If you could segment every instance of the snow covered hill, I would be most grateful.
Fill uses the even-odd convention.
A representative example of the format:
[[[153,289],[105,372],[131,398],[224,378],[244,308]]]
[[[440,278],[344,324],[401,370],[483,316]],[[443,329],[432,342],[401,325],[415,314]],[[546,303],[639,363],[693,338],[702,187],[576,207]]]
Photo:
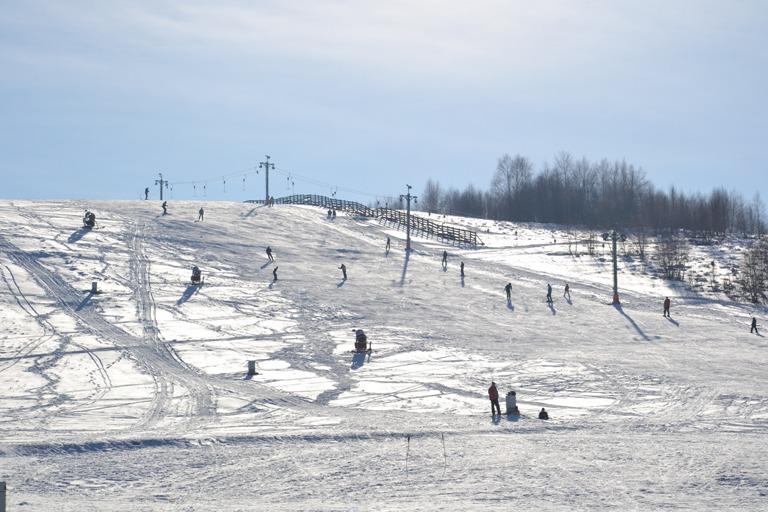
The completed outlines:
[[[322,210],[310,207],[173,201],[165,217],[156,202],[4,202],[0,202],[0,375],[0,479],[9,482],[9,510],[479,510],[505,508],[551,510],[626,509],[768,510],[768,393],[765,337],[748,333],[754,308],[717,296],[684,291],[625,265],[621,272],[622,308],[611,307],[610,259],[568,254],[565,234],[543,226],[502,224],[468,219],[451,220],[483,231],[483,249],[450,248],[447,269],[440,262],[445,245],[415,237],[413,252],[406,256],[402,230],[343,214],[329,221]],[[503,394],[516,389],[522,417],[491,418],[486,390],[493,379]],[[364,328],[375,351],[368,357],[352,354],[354,328]],[[80,228],[85,207],[97,213],[97,229],[88,232]],[[206,285],[197,288],[189,284],[192,264],[201,267]],[[672,319],[660,315],[663,296],[672,296]],[[554,305],[545,304],[546,283],[554,286]],[[256,360],[258,375],[246,377],[248,360]],[[535,418],[541,406],[551,413],[548,423]],[[504,299],[505,283],[512,282],[512,301]],[[562,297],[564,283],[570,283],[572,300]],[[265,247],[273,248],[276,262],[267,261]],[[205,220],[196,222],[198,207],[205,206]],[[346,264],[349,280],[341,280],[340,264]],[[392,237],[392,251],[385,254],[385,237]],[[88,293],[95,280],[100,293]]]

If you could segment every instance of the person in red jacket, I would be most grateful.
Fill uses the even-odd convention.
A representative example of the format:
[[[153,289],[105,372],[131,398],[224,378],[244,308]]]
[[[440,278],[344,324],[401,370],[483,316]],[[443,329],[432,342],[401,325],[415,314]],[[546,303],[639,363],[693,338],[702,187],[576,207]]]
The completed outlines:
[[[496,387],[495,382],[492,382],[488,390],[488,395],[491,402],[492,416],[496,414],[501,415],[500,411],[500,407],[498,399],[499,397],[498,391]]]

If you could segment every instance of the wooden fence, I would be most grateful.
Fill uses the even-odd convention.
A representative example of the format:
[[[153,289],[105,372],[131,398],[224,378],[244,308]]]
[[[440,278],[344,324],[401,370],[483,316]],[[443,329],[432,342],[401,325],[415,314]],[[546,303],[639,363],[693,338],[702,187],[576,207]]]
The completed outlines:
[[[274,199],[275,204],[309,205],[331,210],[344,211],[354,215],[379,219],[379,222],[390,223],[404,230],[408,223],[407,214],[400,210],[386,208],[371,208],[361,203],[319,195],[304,194],[302,195],[293,195]],[[448,244],[476,247],[483,244],[475,231],[450,226],[411,214],[410,219],[410,227],[414,234],[436,239]],[[264,204],[265,200],[250,200],[246,203]]]

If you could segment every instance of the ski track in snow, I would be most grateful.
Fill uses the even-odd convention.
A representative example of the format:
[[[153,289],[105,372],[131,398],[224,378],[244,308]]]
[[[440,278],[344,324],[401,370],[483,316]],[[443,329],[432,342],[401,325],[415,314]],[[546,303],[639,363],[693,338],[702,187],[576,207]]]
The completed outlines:
[[[620,308],[610,307],[610,268],[596,258],[570,256],[557,229],[460,218],[447,221],[494,231],[481,236],[490,246],[477,249],[448,247],[448,268],[439,265],[444,244],[415,236],[413,253],[403,255],[404,233],[392,225],[343,215],[328,221],[321,209],[207,203],[205,222],[193,222],[199,203],[171,202],[170,216],[159,216],[153,202],[93,203],[0,201],[0,319],[8,328],[0,338],[0,376],[9,387],[0,404],[0,479],[8,481],[14,507],[42,510],[314,510],[491,509],[503,505],[550,510],[651,508],[759,510],[768,500],[768,469],[764,439],[768,426],[764,338],[747,334],[745,319],[756,309],[719,296],[675,291],[626,266],[620,279],[629,283]],[[490,419],[485,391],[491,379],[517,393],[523,417]],[[372,355],[352,355],[352,329],[363,327],[374,345]],[[95,231],[78,228],[86,205],[98,214]],[[200,265],[207,282],[200,288],[188,284],[190,265]],[[664,294],[675,296],[672,320],[661,318],[659,307]],[[259,375],[245,379],[245,362],[256,359]],[[553,284],[554,305],[543,302],[547,282]],[[551,422],[534,419],[540,406],[550,410]],[[571,283],[572,301],[561,298],[564,281]],[[505,282],[513,284],[512,301],[503,301]],[[267,244],[276,251],[274,265],[264,259]],[[99,280],[100,294],[86,293],[92,280]],[[340,280],[339,263],[347,264],[349,280]],[[280,266],[280,280],[272,282],[272,266]],[[385,236],[392,236],[392,251],[384,253]],[[458,276],[459,261],[466,263],[466,277]]]

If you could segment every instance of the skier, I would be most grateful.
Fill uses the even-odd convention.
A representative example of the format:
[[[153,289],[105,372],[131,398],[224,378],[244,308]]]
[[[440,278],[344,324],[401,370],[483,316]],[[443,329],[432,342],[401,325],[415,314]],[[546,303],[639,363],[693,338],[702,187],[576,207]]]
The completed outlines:
[[[569,284],[567,283],[565,284],[564,293],[563,297],[567,297],[568,300],[571,300],[570,289]]]
[[[273,281],[277,281],[278,280],[277,271],[279,267],[276,266],[273,270]]]
[[[463,260],[460,264],[460,275],[463,279],[465,276],[464,267],[464,263]]]
[[[756,317],[753,317],[752,319],[750,333],[754,332],[755,333],[759,335],[759,333],[757,327],[757,322]]]
[[[266,253],[268,258],[270,262],[273,262],[274,260],[271,247],[268,246],[266,249]]]
[[[386,248],[385,249],[387,253],[390,251],[391,243],[390,238],[391,237],[387,236],[386,244]]]
[[[504,289],[505,289],[507,301],[510,302],[511,300],[511,291],[512,287],[511,283],[512,282],[508,283],[507,284]]]
[[[549,418],[548,412],[542,407],[541,411],[539,413],[538,418],[542,420],[548,420]]]
[[[330,219],[331,219],[332,215],[332,212],[330,208],[327,212],[327,218]]]
[[[332,211],[332,219],[335,219],[336,217],[336,212],[335,207]]]
[[[346,281],[347,279],[347,275],[345,263],[344,265],[343,262],[339,268],[342,272],[343,276],[343,280]]]
[[[194,284],[199,284],[201,281],[201,271],[198,266],[197,267],[196,265],[192,267],[192,271],[191,282]]]
[[[547,292],[546,301],[548,304],[552,304],[553,303],[552,296],[552,289],[551,284],[548,283],[547,286]]]
[[[162,203],[163,215],[165,215],[167,214],[167,201],[165,201]]]
[[[500,407],[499,403],[498,398],[499,397],[497,388],[495,382],[492,382],[488,390],[488,395],[491,402],[492,416],[494,416],[497,412],[499,416],[501,415],[500,411]]]
[[[199,221],[203,221],[204,215],[204,210],[202,206],[199,210],[198,222]]]
[[[447,261],[448,255],[447,251],[444,250],[443,254],[442,255],[442,264],[443,268],[447,268]]]
[[[671,302],[669,298],[670,297],[666,297],[663,304],[663,316],[666,317],[671,317],[670,310]]]
[[[149,187],[146,187],[144,192],[145,194],[145,200],[148,200],[149,191]]]

